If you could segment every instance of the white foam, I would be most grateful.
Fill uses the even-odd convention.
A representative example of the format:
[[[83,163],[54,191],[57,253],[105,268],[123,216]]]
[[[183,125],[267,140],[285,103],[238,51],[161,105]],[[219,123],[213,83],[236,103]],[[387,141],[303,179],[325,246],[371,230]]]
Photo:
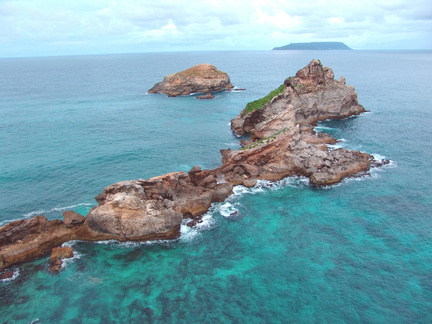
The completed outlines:
[[[48,214],[54,212],[58,212],[72,209],[77,207],[84,206],[92,206],[95,204],[87,203],[79,203],[79,204],[67,206],[59,207],[55,207],[51,209],[47,210],[43,210],[41,209],[29,212],[30,213],[23,214],[23,217],[28,218],[32,217],[33,216],[44,214]]]
[[[223,144],[226,145],[224,146],[239,148],[240,146],[241,145],[237,142],[227,142]]]
[[[335,150],[341,148],[346,148],[347,145],[344,144],[347,142],[344,138],[343,140],[338,140],[340,141],[335,144],[327,144],[327,148],[329,148],[331,150]]]
[[[34,319],[30,322],[27,324],[35,324],[40,323],[40,320],[36,318],[37,319]]]
[[[4,279],[0,280],[0,282],[7,282],[15,280],[19,275],[19,268],[14,268],[13,270],[13,274],[11,278]]]
[[[193,219],[184,219],[181,224],[180,233],[181,231],[180,241],[183,242],[189,243],[193,241],[200,236],[200,232],[211,230],[217,226],[217,222],[214,216],[218,209],[221,203],[213,203],[207,213],[204,214],[200,220],[195,226],[191,227],[187,225]]]
[[[238,214],[239,211],[238,210],[234,205],[229,202],[226,202],[219,206],[219,212],[222,216],[226,217],[230,217],[235,215]]]
[[[170,240],[156,240],[140,242],[131,241],[121,242],[116,240],[110,239],[112,240],[107,240],[92,242],[96,244],[107,245],[114,245],[118,247],[123,248],[129,249],[134,248],[141,246],[153,245],[158,244],[170,244],[173,242]]]
[[[316,126],[315,128],[314,126],[314,130],[317,132],[320,132],[325,131],[334,130],[335,128],[324,126]]]
[[[185,242],[190,242],[194,240],[197,236],[200,233],[194,228],[190,227],[185,224],[182,223],[181,225],[180,232],[181,232],[180,241]]]

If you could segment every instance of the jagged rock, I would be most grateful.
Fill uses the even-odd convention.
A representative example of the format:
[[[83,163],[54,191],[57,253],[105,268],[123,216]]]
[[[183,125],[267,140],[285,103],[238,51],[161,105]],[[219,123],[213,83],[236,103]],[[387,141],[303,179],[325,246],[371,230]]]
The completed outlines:
[[[85,217],[73,211],[65,211],[64,213],[63,211],[64,222],[66,227],[71,228],[83,224],[85,220]]]
[[[72,258],[74,254],[74,251],[72,247],[57,247],[53,249],[52,250],[50,258],[50,271],[55,272],[56,272],[60,271],[63,263],[63,259],[68,258]]]
[[[207,93],[226,90],[231,90],[233,86],[227,73],[218,70],[215,66],[208,64],[200,64],[180,72],[166,76],[163,81],[156,84],[147,92],[152,93],[164,93],[171,97],[184,95],[188,95],[194,93]]]

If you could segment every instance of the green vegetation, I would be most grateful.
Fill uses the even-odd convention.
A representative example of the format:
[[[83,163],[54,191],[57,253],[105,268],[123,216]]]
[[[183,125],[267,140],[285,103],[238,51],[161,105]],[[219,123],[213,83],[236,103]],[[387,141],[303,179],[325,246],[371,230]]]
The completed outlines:
[[[253,111],[261,109],[262,107],[271,101],[274,97],[278,95],[284,91],[285,87],[283,84],[276,89],[270,92],[269,94],[262,98],[249,103],[246,106],[242,112],[242,116],[244,116],[249,113]]]
[[[266,145],[269,144],[276,139],[276,136],[282,133],[288,132],[287,131],[291,128],[285,128],[277,132],[272,135],[259,140],[251,144],[241,148],[240,150],[244,150],[254,148],[260,145],[265,143]]]

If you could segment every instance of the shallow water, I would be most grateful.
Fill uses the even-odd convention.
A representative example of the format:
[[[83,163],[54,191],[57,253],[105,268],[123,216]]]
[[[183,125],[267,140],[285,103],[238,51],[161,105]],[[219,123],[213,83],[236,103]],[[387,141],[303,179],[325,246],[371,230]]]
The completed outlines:
[[[357,90],[360,102],[370,112],[354,118],[323,122],[320,129],[345,140],[338,145],[380,155],[392,160],[392,165],[371,171],[370,176],[348,180],[338,185],[322,189],[311,189],[303,179],[292,179],[250,190],[240,188],[227,202],[215,205],[205,218],[206,222],[196,230],[185,228],[179,241],[135,244],[72,242],[77,254],[57,276],[47,271],[48,257],[17,267],[15,280],[0,283],[0,321],[7,323],[28,323],[37,319],[42,323],[176,323],[232,322],[237,323],[354,323],[358,322],[385,323],[430,322],[432,309],[431,188],[428,172],[431,168],[431,146],[432,96],[427,87],[432,69],[432,52],[382,52],[364,51],[330,52],[265,51],[261,52],[215,52],[142,54],[16,59],[0,59],[0,99],[0,162],[0,223],[44,213],[49,219],[60,218],[63,210],[72,209],[85,215],[95,203],[93,198],[108,184],[128,179],[146,178],[172,171],[187,171],[195,164],[209,169],[220,165],[220,148],[238,148],[238,140],[230,133],[229,122],[249,101],[262,97],[314,58],[333,68],[337,78],[343,75]],[[145,91],[168,74],[205,61],[230,74],[233,84],[247,91],[218,94],[214,100],[204,101],[191,97],[171,98],[161,95],[147,95]]]

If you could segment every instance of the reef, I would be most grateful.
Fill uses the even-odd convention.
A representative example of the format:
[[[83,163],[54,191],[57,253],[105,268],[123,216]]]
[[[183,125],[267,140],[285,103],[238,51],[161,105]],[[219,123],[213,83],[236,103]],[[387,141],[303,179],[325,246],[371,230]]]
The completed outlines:
[[[165,76],[162,82],[155,84],[152,88],[148,90],[148,93],[164,93],[171,97],[194,94],[192,93],[208,93],[226,90],[231,90],[233,86],[227,73],[218,70],[215,66],[208,64],[200,64],[180,72]],[[210,96],[206,96],[205,100]]]
[[[265,97],[249,104],[231,123],[232,131],[237,135],[249,138],[241,141],[242,148],[238,150],[221,150],[223,164],[215,169],[203,170],[197,165],[188,172],[175,172],[151,178],[118,182],[107,187],[95,198],[98,203],[85,217],[70,211],[64,213],[64,221],[58,220],[49,221],[43,216],[36,216],[27,220],[18,220],[0,227],[0,272],[16,264],[49,254],[53,249],[70,240],[98,241],[102,240],[137,241],[177,239],[180,235],[180,227],[183,219],[190,219],[189,226],[196,225],[214,202],[222,202],[232,194],[234,186],[241,185],[252,188],[259,180],[275,181],[294,175],[307,177],[312,186],[323,186],[335,184],[346,178],[367,172],[370,168],[387,162],[377,161],[367,153],[340,148],[333,149],[327,145],[338,142],[331,135],[314,132],[316,122],[328,119],[340,119],[361,114],[366,111],[358,102],[354,87],[346,85],[344,77],[335,80],[333,71],[316,60],[312,60],[308,65],[289,78],[278,88]],[[64,256],[63,251],[58,251],[54,254],[52,269],[56,271],[61,267],[60,259]]]

